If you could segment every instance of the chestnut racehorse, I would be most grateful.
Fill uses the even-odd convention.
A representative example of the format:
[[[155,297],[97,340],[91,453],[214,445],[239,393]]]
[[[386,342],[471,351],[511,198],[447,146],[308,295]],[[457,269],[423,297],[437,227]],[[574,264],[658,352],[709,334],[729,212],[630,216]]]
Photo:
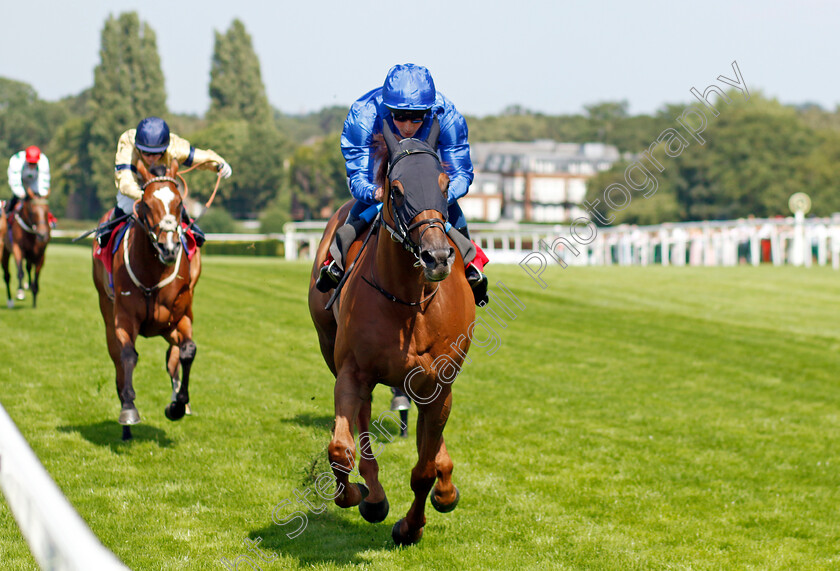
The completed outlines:
[[[417,441],[418,461],[410,474],[414,500],[405,517],[392,527],[392,537],[399,546],[419,542],[425,523],[425,502],[431,490],[433,506],[442,513],[453,510],[460,496],[451,479],[453,465],[444,443],[443,433],[452,405],[451,383],[464,360],[469,346],[468,329],[475,317],[473,294],[465,278],[462,258],[445,233],[448,179],[435,150],[440,129],[436,120],[426,141],[411,138],[398,140],[387,124],[382,125],[388,156],[380,175],[385,195],[378,232],[363,249],[358,241],[351,246],[346,263],[355,262],[333,307],[324,309],[330,295],[320,293],[314,285],[335,232],[353,204],[348,202],[330,219],[319,247],[310,280],[309,305],[324,359],[335,377],[335,424],[328,452],[337,484],[335,503],[342,508],[358,505],[362,516],[369,522],[382,522],[390,510],[385,491],[378,479],[376,436],[369,432],[372,390],[378,384],[408,389],[418,406]],[[358,470],[366,485],[349,483],[348,476],[355,466],[354,426],[358,429],[360,453]]]
[[[33,300],[33,308],[36,307],[39,288],[39,277],[45,261],[45,252],[51,236],[49,221],[49,208],[48,199],[37,195],[28,188],[27,193],[21,202],[19,210],[10,214],[6,221],[8,226],[4,232],[5,243],[2,254],[2,263],[7,295],[7,305],[10,309],[15,305],[12,299],[10,283],[11,277],[8,265],[10,256],[14,256],[17,271],[18,287],[15,298],[21,301],[25,298],[23,278],[25,261],[27,279]],[[33,279],[32,270],[33,266],[35,270]]]
[[[165,409],[165,416],[171,420],[180,420],[188,411],[189,395],[188,390],[190,369],[196,352],[196,346],[192,338],[192,303],[194,288],[201,271],[200,251],[190,261],[182,241],[183,231],[181,221],[182,198],[176,180],[178,164],[175,160],[161,176],[153,176],[139,160],[135,166],[143,181],[143,197],[137,202],[120,245],[113,254],[112,277],[113,289],[109,284],[109,276],[103,262],[93,256],[93,280],[99,295],[99,304],[105,326],[108,349],[116,371],[116,389],[122,406],[118,421],[123,427],[123,440],[131,439],[130,425],[140,423],[140,417],[134,403],[133,374],[138,358],[134,343],[139,334],[145,337],[162,336],[169,342],[166,358],[166,367],[172,382],[172,401]],[[105,214],[99,224],[108,220],[109,213]],[[179,365],[182,375],[179,380]]]

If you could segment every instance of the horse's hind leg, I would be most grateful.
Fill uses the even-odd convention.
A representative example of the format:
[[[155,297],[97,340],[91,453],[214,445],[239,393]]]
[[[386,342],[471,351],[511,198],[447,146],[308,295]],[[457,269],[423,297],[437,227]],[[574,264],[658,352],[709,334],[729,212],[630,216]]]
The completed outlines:
[[[421,539],[425,522],[425,506],[426,500],[438,474],[437,460],[444,445],[442,433],[448,418],[452,397],[450,389],[442,392],[434,402],[418,407],[417,437],[418,461],[411,473],[411,488],[416,496],[405,518],[398,521],[392,529],[392,538],[397,545],[408,545],[416,543]],[[444,485],[443,492],[447,492]]]
[[[166,353],[166,368],[171,380],[172,390],[171,401],[174,402],[181,387],[180,370],[180,348],[176,345],[170,345]],[[186,414],[191,416],[191,408],[189,402],[186,406]]]
[[[171,342],[178,343],[178,359],[182,373],[182,377],[179,388],[172,401],[165,409],[165,416],[172,421],[179,420],[185,415],[189,401],[189,379],[191,367],[197,350],[196,344],[191,339],[192,332],[190,318],[184,317],[179,324],[178,329],[171,337]]]
[[[359,505],[359,511],[366,521],[373,523],[379,523],[387,517],[389,510],[389,504],[384,489],[378,479],[379,468],[375,456],[381,449],[382,444],[376,445],[376,436],[369,433],[369,428],[371,413],[371,400],[364,400],[361,405],[357,419],[357,425],[359,436],[359,446],[360,450],[359,471],[367,486],[368,493]]]

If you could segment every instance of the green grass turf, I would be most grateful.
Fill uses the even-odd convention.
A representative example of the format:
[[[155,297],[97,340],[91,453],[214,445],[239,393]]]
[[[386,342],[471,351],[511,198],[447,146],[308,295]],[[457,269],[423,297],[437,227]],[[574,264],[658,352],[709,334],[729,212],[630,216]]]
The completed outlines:
[[[309,265],[270,259],[207,257],[195,304],[197,354],[190,386],[194,415],[174,424],[162,415],[170,394],[162,339],[140,340],[136,376],[137,404],[143,419],[132,442],[121,443],[117,401],[86,249],[52,245],[43,277],[39,309],[32,311],[29,299],[14,310],[0,309],[0,399],[65,494],[103,542],[133,569],[224,569],[219,560],[247,554],[243,540],[261,538],[262,569],[362,567],[372,569],[840,569],[840,401],[836,373],[840,367],[840,275],[826,268],[549,268],[543,290],[517,266],[489,266],[491,281],[500,280],[527,306],[505,328],[495,325],[501,345],[492,356],[476,345],[454,387],[455,401],[446,436],[462,498],[455,512],[440,515],[428,506],[425,536],[415,547],[394,548],[389,529],[410,505],[409,472],[416,458],[412,439],[394,441],[378,455],[392,511],[383,524],[368,525],[356,511],[329,506],[294,540],[272,521],[273,506],[312,486],[311,476],[327,469],[325,454],[333,414],[332,379],[321,358],[305,304]],[[35,566],[4,502],[0,502],[0,569],[29,569]],[[391,395],[382,386],[375,391],[374,414],[386,409]]]

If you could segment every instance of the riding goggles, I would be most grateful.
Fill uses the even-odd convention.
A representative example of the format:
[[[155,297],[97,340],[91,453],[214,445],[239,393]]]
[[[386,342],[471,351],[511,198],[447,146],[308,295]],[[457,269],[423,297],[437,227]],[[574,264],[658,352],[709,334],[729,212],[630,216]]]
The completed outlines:
[[[428,110],[414,110],[390,109],[394,121],[402,122],[407,121],[414,123],[421,123],[424,119],[428,112]]]

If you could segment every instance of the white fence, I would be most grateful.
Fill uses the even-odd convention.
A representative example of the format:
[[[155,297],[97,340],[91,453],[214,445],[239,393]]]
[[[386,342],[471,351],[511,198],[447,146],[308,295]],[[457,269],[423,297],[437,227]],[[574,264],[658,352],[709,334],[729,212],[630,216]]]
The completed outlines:
[[[128,571],[127,567],[101,544],[67,500],[45,470],[1,404],[0,406],[0,486],[36,561],[42,569],[60,571],[117,570]]]
[[[798,220],[790,218],[674,223],[649,226],[635,226],[625,225],[597,228],[596,236],[592,237],[592,227],[577,226],[577,239],[572,234],[569,226],[559,225],[488,224],[473,223],[469,226],[472,237],[484,250],[493,263],[519,263],[531,252],[554,245],[567,264],[574,265],[618,265],[733,266],[743,262],[757,265],[763,261],[778,265],[789,264],[810,266],[814,263],[825,265],[830,262],[835,269],[840,269],[840,220],[824,218]],[[325,226],[325,222],[287,223],[283,237],[286,259],[313,258]],[[568,246],[578,250],[577,256]]]
[[[730,266],[742,263],[757,265],[763,261],[779,265],[788,264],[809,266],[815,263],[840,269],[840,220],[824,218],[796,220],[793,216],[788,218],[672,223],[649,226],[624,225],[598,228],[595,237],[588,243],[593,230],[577,226],[577,240],[571,233],[569,226],[507,223],[470,223],[471,236],[485,251],[492,262],[502,264],[518,263],[531,252],[555,245],[557,251],[569,265],[669,265]],[[256,242],[270,239],[284,242],[286,260],[313,259],[326,225],[325,221],[286,223],[283,234],[207,234],[208,241]],[[55,236],[76,236],[76,233],[56,231]],[[577,256],[568,246],[578,250]]]

